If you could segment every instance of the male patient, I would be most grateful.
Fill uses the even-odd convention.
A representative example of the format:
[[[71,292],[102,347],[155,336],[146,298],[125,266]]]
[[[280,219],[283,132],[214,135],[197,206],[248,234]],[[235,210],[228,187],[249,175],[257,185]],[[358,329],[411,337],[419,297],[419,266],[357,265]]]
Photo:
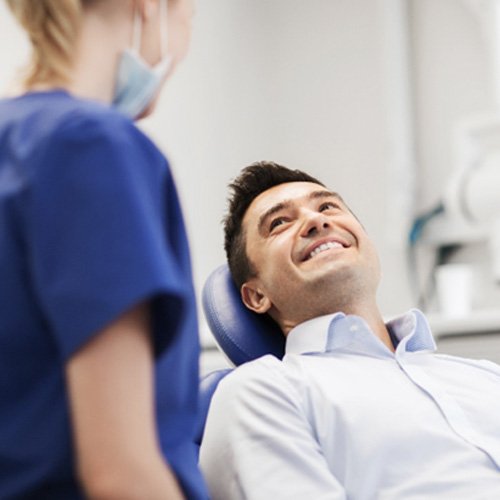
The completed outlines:
[[[211,405],[201,451],[201,464],[214,499],[298,500],[359,499],[423,500],[500,499],[500,367],[493,363],[435,354],[435,344],[425,316],[415,309],[385,325],[375,300],[380,274],[377,253],[363,227],[339,195],[308,175],[266,161],[246,167],[232,185],[232,196],[225,224],[225,247],[231,272],[245,305],[257,313],[270,315],[286,335],[286,354],[282,361],[269,355],[240,366],[220,383]]]

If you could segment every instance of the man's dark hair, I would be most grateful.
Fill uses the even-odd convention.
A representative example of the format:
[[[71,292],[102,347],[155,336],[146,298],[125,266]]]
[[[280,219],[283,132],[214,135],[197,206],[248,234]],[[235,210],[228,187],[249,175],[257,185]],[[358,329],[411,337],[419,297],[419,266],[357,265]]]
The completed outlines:
[[[302,171],[289,169],[273,162],[262,161],[243,168],[239,176],[229,185],[230,193],[228,201],[228,211],[223,221],[224,229],[224,246],[228,263],[233,280],[238,288],[251,277],[256,275],[246,252],[246,237],[242,228],[242,221],[249,206],[258,195],[277,185],[290,182],[311,182],[324,186],[324,184],[313,177]]]

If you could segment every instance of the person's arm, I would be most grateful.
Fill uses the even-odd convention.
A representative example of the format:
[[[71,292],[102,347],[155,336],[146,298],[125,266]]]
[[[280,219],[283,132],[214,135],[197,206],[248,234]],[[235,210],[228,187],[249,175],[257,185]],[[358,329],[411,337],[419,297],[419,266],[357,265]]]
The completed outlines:
[[[152,500],[164,499],[175,500],[184,498],[173,474],[160,451],[156,433],[154,410],[153,356],[149,331],[150,327],[149,308],[145,305],[140,305],[127,312],[95,336],[69,359],[66,366],[66,373],[72,416],[78,475],[85,492],[90,498],[125,500],[129,499]]]
[[[200,464],[206,478],[213,500],[263,499],[282,500],[304,499],[325,500],[344,500],[346,496],[345,490],[330,469],[305,413],[303,403],[297,389],[278,367],[279,360],[268,357],[239,368],[228,376],[219,384],[212,401],[201,447]]]

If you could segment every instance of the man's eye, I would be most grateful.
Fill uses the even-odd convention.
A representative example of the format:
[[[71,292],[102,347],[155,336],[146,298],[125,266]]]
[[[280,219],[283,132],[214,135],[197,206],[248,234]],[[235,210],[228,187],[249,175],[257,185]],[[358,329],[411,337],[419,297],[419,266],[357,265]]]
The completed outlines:
[[[339,205],[333,202],[326,202],[320,205],[322,206],[319,207],[319,211],[323,211],[331,209],[338,209],[340,208]]]
[[[279,217],[274,219],[273,219],[270,224],[269,229],[270,232],[277,227],[285,223],[285,218],[283,217]]]

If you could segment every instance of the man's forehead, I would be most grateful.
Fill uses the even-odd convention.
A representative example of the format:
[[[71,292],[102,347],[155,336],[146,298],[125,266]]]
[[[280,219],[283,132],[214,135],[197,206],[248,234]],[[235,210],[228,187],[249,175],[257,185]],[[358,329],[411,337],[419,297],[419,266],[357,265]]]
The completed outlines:
[[[258,195],[251,203],[247,212],[263,212],[275,205],[281,204],[305,202],[312,198],[323,197],[334,197],[342,200],[341,196],[337,193],[319,184],[308,182],[290,182],[274,186]]]

